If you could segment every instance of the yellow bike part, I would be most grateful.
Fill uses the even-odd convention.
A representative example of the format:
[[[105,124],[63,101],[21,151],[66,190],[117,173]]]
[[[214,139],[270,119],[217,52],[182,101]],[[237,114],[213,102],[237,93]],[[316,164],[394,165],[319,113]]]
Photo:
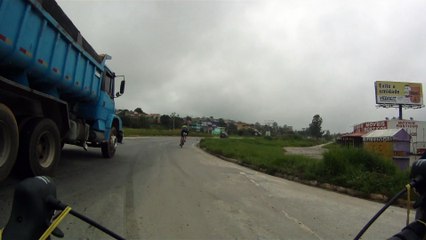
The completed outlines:
[[[39,239],[40,240],[46,240],[50,235],[53,231],[65,217],[68,213],[72,210],[71,207],[67,206],[61,213],[52,223],[49,227]]]

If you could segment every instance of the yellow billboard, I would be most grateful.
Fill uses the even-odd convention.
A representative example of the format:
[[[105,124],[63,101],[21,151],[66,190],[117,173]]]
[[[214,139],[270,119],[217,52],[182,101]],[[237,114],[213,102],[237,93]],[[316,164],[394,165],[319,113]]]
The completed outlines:
[[[418,105],[423,106],[423,97],[422,84],[420,83],[401,82],[381,81],[376,81],[375,83],[376,103],[379,104],[404,105]]]

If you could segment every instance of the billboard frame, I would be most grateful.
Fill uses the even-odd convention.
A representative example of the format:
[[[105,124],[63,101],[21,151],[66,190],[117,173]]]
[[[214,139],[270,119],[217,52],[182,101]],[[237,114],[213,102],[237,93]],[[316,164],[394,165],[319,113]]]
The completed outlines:
[[[405,108],[419,108],[424,107],[423,100],[423,90],[422,83],[407,82],[385,81],[375,81],[374,86],[375,92],[375,96],[376,104],[381,107],[389,108],[402,106]]]
[[[384,108],[399,108],[399,119],[402,120],[402,109],[418,109],[424,107],[423,100],[423,90],[422,83],[407,82],[385,81],[375,81],[374,83],[376,106]],[[389,102],[380,102],[379,99],[390,100],[395,100],[395,103]],[[378,88],[383,88],[383,90],[378,90]],[[378,95],[378,92],[384,95]],[[390,95],[386,96],[386,93]]]

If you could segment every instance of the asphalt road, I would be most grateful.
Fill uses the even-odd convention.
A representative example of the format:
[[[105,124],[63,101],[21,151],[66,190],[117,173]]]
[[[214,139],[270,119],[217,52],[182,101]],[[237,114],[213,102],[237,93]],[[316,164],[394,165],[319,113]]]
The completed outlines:
[[[181,149],[178,145],[178,138],[170,137],[124,139],[126,144],[120,145],[114,159],[102,159],[99,149],[91,149],[87,152],[77,147],[65,146],[55,181],[58,189],[58,198],[72,207],[128,239],[352,239],[362,227],[382,206],[381,204],[308,186],[267,175],[219,159],[204,152],[196,147],[197,138],[188,138],[187,144]],[[363,239],[384,239],[399,231],[404,226],[406,210],[396,207],[390,207],[368,231]],[[59,226],[65,233],[65,239],[109,239],[105,234],[72,216],[68,216]],[[12,177],[0,184],[0,226],[4,226],[7,221],[12,203],[13,187],[17,180]]]

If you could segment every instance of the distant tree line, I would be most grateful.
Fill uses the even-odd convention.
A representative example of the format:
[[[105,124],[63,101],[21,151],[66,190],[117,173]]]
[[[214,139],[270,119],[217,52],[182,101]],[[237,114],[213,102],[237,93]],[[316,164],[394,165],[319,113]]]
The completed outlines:
[[[133,111],[131,111],[126,109],[122,110],[118,110],[117,115],[122,119],[123,127],[136,128],[160,128],[167,129],[180,128],[185,123],[191,121],[191,117],[188,116],[184,118],[180,117],[179,114],[173,113],[169,115],[161,115],[159,118],[155,116],[150,115],[146,113],[140,108],[137,108]]]
[[[249,129],[244,130],[243,133],[239,132],[239,135],[254,135],[255,129],[259,131],[264,135],[268,132],[270,136],[292,136],[309,137],[318,139],[323,138],[327,140],[331,140],[334,136],[332,136],[329,130],[323,131],[322,128],[323,119],[321,118],[319,114],[315,114],[311,122],[307,128],[303,128],[302,130],[298,130],[294,131],[292,127],[287,125],[279,126],[278,123],[274,122],[271,124],[260,125],[257,121],[254,125],[254,129]]]
[[[272,124],[265,124],[263,125],[257,122],[254,124],[249,125],[243,128],[238,129],[237,124],[233,121],[226,121],[220,117],[217,121],[212,116],[204,120],[206,121],[215,122],[216,127],[224,127],[229,135],[250,136],[263,135],[278,136],[297,136],[306,137],[332,139],[332,136],[329,131],[323,131],[322,126],[323,120],[319,114],[314,115],[312,120],[308,127],[301,130],[294,131],[292,127],[287,125],[279,126],[277,122],[272,122]],[[191,123],[196,124],[201,124],[201,122],[192,122],[192,118],[190,116],[182,117],[175,113],[171,113],[170,115],[165,114],[158,116],[153,116],[145,113],[142,109],[138,107],[134,111],[124,110],[119,110],[117,114],[121,117],[122,121],[124,127],[135,128],[147,128],[172,129],[181,128],[182,125]],[[202,132],[206,131],[205,127],[198,130]]]

